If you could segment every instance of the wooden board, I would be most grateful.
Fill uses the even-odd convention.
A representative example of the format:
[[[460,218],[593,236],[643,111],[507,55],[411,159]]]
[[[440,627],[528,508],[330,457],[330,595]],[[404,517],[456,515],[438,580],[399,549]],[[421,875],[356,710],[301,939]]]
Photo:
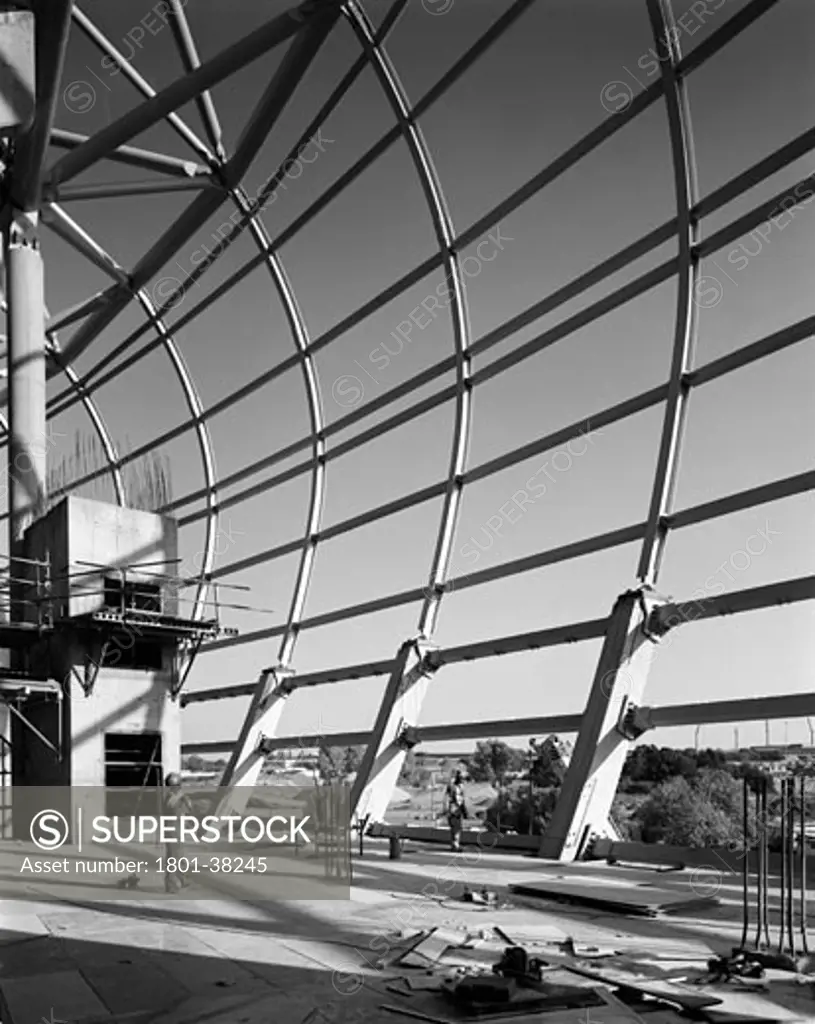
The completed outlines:
[[[662,912],[684,910],[688,911],[716,906],[719,902],[713,897],[690,896],[675,891],[649,886],[608,886],[597,884],[546,879],[540,881],[509,885],[509,892],[524,896],[570,902],[635,915],[652,917]]]
[[[466,933],[442,928],[435,928],[429,935],[410,950],[407,954],[396,961],[399,966],[424,968],[431,964],[435,964],[449,947],[458,947],[466,941]]]

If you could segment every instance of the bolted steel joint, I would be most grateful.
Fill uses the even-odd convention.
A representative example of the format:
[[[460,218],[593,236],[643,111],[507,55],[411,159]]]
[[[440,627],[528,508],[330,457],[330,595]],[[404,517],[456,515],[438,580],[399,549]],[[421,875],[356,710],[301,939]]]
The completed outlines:
[[[256,752],[265,756],[273,752],[274,746],[273,748],[274,738],[262,735],[259,739],[257,745]]]
[[[636,705],[629,703],[621,716],[617,726],[617,731],[626,739],[630,741],[636,740],[652,727],[648,708],[641,708]]]
[[[671,617],[672,606],[669,598],[657,593],[651,585],[643,585],[635,591],[642,615],[642,630],[645,636],[655,644],[677,623]]]
[[[420,740],[418,730],[415,726],[411,726],[406,724],[402,728],[397,737],[396,744],[401,750],[409,751],[419,744]]]
[[[672,617],[672,605],[658,605],[650,609],[644,625],[644,630],[651,639],[660,639],[670,631],[676,624],[675,618]]]

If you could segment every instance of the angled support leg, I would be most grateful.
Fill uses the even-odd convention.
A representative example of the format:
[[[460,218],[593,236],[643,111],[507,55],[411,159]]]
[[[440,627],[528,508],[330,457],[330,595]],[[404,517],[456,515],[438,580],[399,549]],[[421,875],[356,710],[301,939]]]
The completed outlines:
[[[219,786],[226,791],[219,803],[217,813],[221,815],[244,812],[252,787],[256,785],[266,757],[262,744],[263,738],[275,736],[287,699],[292,690],[291,684],[292,670],[276,667],[262,672],[257,685],[239,737]]]
[[[440,666],[437,649],[429,646],[422,638],[406,641],[398,652],[366,751],[351,791],[351,814],[359,821],[365,819],[375,823],[383,820],[409,748],[405,731],[415,729],[424,699],[432,677]]]
[[[539,856],[566,861],[580,858],[591,838],[609,834],[609,816],[630,742],[625,724],[628,708],[641,704],[650,666],[658,641],[671,625],[659,611],[663,601],[648,587],[642,586],[624,593],[617,599],[609,620],[609,625],[580,729],[556,806],[539,851]]]

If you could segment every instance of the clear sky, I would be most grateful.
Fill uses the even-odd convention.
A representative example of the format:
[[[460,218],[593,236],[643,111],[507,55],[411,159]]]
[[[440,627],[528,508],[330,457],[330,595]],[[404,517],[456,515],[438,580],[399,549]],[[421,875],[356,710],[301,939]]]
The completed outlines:
[[[656,79],[645,2],[539,0],[421,120],[456,230],[461,232],[624,103]],[[480,249],[496,259],[471,264],[468,294],[474,340],[672,216],[674,200],[665,106],[662,100],[500,224],[501,244]],[[660,406],[596,433],[583,454],[542,455],[466,487],[453,558],[456,575],[641,521],[646,513],[662,421]],[[675,283],[670,281],[475,389],[470,467],[666,381],[674,326]],[[808,0],[783,0],[689,80],[701,196],[812,126],[814,13]],[[280,251],[313,339],[435,251],[432,225],[406,144],[401,140]],[[812,468],[812,348],[806,341],[693,393],[676,502],[679,509]],[[655,705],[805,691],[812,674],[811,606],[805,604],[683,626],[655,661],[646,700]],[[735,242],[702,267],[719,282],[718,302],[700,310],[697,363],[704,363],[812,314],[813,203],[765,236]],[[814,572],[811,494],[807,494],[676,532],[669,540],[659,586],[676,598],[730,591]],[[634,577],[639,546],[631,545],[446,596],[435,641],[445,646],[604,616]],[[443,668],[422,710],[422,724],[581,711],[600,648],[598,641]],[[453,352],[449,315],[440,311],[399,350],[394,330],[443,280],[436,271],[315,357],[328,423],[396,386]],[[442,507],[437,498],[319,545],[307,616],[426,584]],[[295,351],[281,304],[263,266],[176,336],[206,406],[251,381]],[[328,464],[325,526],[445,478],[452,444],[453,405],[448,403]],[[506,8],[507,0],[411,0],[387,46],[410,99],[415,102]],[[275,237],[392,125],[392,115],[370,68],[325,125],[318,157],[289,179],[263,217]],[[307,435],[309,424],[302,375],[294,368],[209,423],[221,476]],[[184,421],[188,411],[166,355],[159,349],[98,392],[99,405],[116,439],[139,445]],[[186,194],[66,203],[64,208],[126,268],[134,264],[191,199]],[[56,127],[92,134],[137,104],[139,95],[74,28]],[[418,625],[418,604],[302,633],[293,660],[298,672],[391,656]],[[302,536],[311,478],[302,476],[223,513],[219,566]],[[339,23],[247,175],[251,195],[273,171],[360,50],[347,23]],[[158,90],[182,70],[170,35],[143,0],[125,5],[93,0],[82,8]],[[373,720],[384,680],[360,680],[295,694],[281,724],[286,735],[366,728]],[[224,612],[223,621],[247,633],[285,622],[299,555],[291,555],[229,576],[252,592],[221,596],[273,611]],[[245,35],[284,6],[281,2],[189,0],[186,8],[203,60]],[[63,310],[109,284],[101,273],[49,233],[45,240],[49,308]],[[249,681],[278,658],[276,637],[200,656],[189,689]],[[213,90],[229,150],[281,58],[277,50]],[[673,242],[475,359],[477,370],[676,252]],[[190,706],[183,715],[186,742],[236,736],[247,701]],[[810,157],[797,162],[703,222],[704,236],[813,171]],[[745,5],[739,0],[681,1],[676,14],[689,11],[681,46],[691,49]],[[225,205],[151,284],[164,299],[167,275],[183,281],[232,211]],[[170,460],[176,497],[202,486],[201,459],[192,433],[162,447]],[[177,319],[256,252],[246,233],[169,317]],[[545,465],[550,475],[545,493],[494,532],[485,524]],[[83,372],[142,321],[134,302],[76,364]],[[194,159],[178,136],[164,124],[133,141],[136,145]],[[449,375],[327,441],[330,447],[452,381]],[[146,179],[148,172],[106,163],[82,175],[75,183]],[[182,566],[187,573],[200,564],[201,522],[182,529]],[[53,424],[68,446],[75,428],[90,429],[76,407]],[[805,722],[772,725],[772,740],[809,740]],[[693,728],[648,735],[650,741],[690,745]],[[703,745],[731,745],[733,728],[704,728]],[[740,742],[763,742],[763,722],[739,727]],[[199,134],[203,126],[193,105],[180,112]],[[366,6],[377,25],[387,5],[375,0]]]

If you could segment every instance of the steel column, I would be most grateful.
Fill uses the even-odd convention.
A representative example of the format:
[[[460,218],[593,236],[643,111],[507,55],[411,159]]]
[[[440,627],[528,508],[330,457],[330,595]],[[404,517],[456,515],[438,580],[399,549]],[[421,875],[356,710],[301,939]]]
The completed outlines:
[[[678,283],[671,367],[656,469],[637,573],[643,595],[656,583],[667,537],[678,473],[682,439],[691,387],[690,373],[697,328],[697,307],[693,300],[699,269],[698,222],[692,212],[698,201],[689,111],[679,70],[681,58],[670,0],[646,0],[655,46],[663,40],[668,49],[668,60],[661,60],[661,77],[666,108],[673,164],[678,250],[676,269]],[[573,758],[541,851],[565,860],[579,856],[589,836],[614,834],[608,819],[629,744],[617,727],[615,690],[619,690],[619,671],[625,670],[627,686],[621,696],[623,712],[627,700],[639,706],[645,689],[652,646],[641,635],[643,623],[635,624],[624,600],[618,605],[618,615],[637,642],[631,649],[614,640],[615,615],[611,621],[598,672],[587,706],[577,745],[584,756]],[[602,748],[594,750],[601,736]],[[614,661],[615,654],[626,660]]]
[[[563,860],[572,860],[580,856],[591,836],[608,827],[609,815],[629,743],[617,728],[629,704],[640,705],[657,637],[649,630],[656,597],[648,587],[628,591],[619,597],[612,611],[602,651],[571,759],[557,803],[539,851],[541,856]]]
[[[243,723],[237,743],[233,747],[221,784],[226,791],[219,803],[217,814],[223,815],[243,812],[252,788],[256,783],[266,757],[259,746],[265,734],[276,734],[290,689],[288,683],[291,673],[281,669],[270,669],[261,673],[249,710]]]
[[[400,736],[405,726],[417,726],[419,713],[433,674],[439,666],[438,653],[435,648],[430,648],[421,637],[404,642],[394,662],[394,668],[386,688],[368,744],[351,790],[351,814],[359,820],[383,821],[406,756],[407,748],[400,745]]]

